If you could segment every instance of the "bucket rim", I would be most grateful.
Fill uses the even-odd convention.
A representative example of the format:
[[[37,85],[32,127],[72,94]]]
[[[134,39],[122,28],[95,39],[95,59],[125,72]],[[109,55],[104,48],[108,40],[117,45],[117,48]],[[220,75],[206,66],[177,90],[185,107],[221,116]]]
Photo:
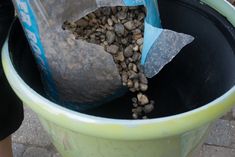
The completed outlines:
[[[175,135],[181,132],[185,132],[206,124],[211,121],[218,118],[231,108],[235,102],[235,85],[230,90],[220,97],[209,103],[203,106],[193,110],[183,113],[176,115],[165,117],[152,119],[142,120],[121,120],[108,118],[98,117],[77,112],[73,111],[61,106],[54,103],[40,95],[25,83],[16,71],[11,61],[10,56],[8,49],[8,44],[6,41],[3,48],[2,56],[4,71],[8,80],[10,84],[13,89],[23,102],[41,116],[59,125],[77,132],[78,131],[85,134],[89,134],[95,136],[100,136],[105,138],[126,139],[131,139],[135,140],[139,139],[149,139]],[[94,130],[98,130],[95,133]]]
[[[77,112],[67,109],[54,103],[40,95],[24,82],[15,69],[11,61],[7,37],[2,50],[2,58],[3,68],[7,78],[11,86],[15,92],[21,99],[24,103],[45,119],[65,128],[88,135],[99,137],[121,140],[142,140],[167,137],[172,136],[198,128],[204,125],[208,125],[209,122],[213,121],[223,115],[225,112],[230,110],[235,103],[235,85],[228,91],[220,97],[205,105],[196,109],[176,115],[166,117],[144,120],[122,120],[107,118],[98,117]],[[210,5],[211,0],[202,0],[209,5]],[[223,5],[231,7],[226,1],[219,1],[224,2]],[[221,8],[215,4],[214,2],[212,8]],[[235,16],[234,19],[234,23],[230,22],[235,26]],[[233,12],[235,15],[235,8],[233,8]],[[220,5],[223,3],[217,3]]]

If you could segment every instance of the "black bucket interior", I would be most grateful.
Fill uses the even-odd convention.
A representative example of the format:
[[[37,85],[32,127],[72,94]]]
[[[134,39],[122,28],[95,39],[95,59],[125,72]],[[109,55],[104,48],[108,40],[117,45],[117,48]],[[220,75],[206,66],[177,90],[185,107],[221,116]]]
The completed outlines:
[[[235,28],[221,15],[209,7],[201,4],[198,0],[159,0],[160,11],[163,27],[172,30],[189,34],[195,37],[195,41],[191,44],[185,47],[182,52],[155,77],[150,80],[150,88],[148,94],[150,98],[155,100],[156,106],[154,112],[147,116],[151,118],[163,117],[182,113],[197,108],[206,104],[219,97],[233,87],[235,82],[235,59],[234,55],[235,49]],[[25,82],[33,88],[37,92],[46,97],[40,79],[40,75],[20,24],[17,19],[13,26],[10,34],[9,45],[15,67]],[[127,95],[102,106],[85,112],[88,114],[104,117],[122,119],[131,119],[131,102],[132,94],[128,93]]]

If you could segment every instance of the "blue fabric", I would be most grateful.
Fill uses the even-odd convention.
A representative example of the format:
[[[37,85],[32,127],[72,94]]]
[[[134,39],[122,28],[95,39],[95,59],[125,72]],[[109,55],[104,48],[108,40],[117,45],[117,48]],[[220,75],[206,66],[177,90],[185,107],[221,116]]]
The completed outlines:
[[[144,3],[147,9],[147,15],[145,21],[144,41],[144,46],[142,52],[141,64],[144,65],[145,62],[149,52],[152,46],[158,38],[163,30],[161,24],[160,16],[158,6],[158,1],[156,0],[144,0]]]
[[[160,35],[162,33],[163,29],[155,27],[154,26],[150,24],[145,20],[144,42],[144,46],[142,52],[141,64],[144,65],[145,62],[148,54],[151,48]]]
[[[144,5],[144,0],[123,0],[125,5],[128,6],[133,6]]]

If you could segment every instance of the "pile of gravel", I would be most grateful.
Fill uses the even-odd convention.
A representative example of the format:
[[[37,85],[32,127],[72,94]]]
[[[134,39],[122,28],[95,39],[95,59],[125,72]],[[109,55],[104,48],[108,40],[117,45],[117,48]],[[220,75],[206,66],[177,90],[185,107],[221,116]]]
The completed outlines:
[[[141,56],[141,52],[143,48],[143,44],[144,38],[143,39],[144,29],[144,19],[146,14],[144,6],[139,7],[104,7],[100,8],[94,12],[89,14],[81,19],[75,22],[71,22],[65,21],[62,28],[69,31],[74,35],[76,39],[99,45],[104,47],[105,51],[112,55],[121,76],[123,85],[128,87],[131,92],[135,92],[137,95],[137,97],[132,99],[133,105],[132,113],[134,119],[142,118],[144,119],[148,118],[147,114],[153,111],[154,107],[154,101],[148,99],[148,96],[144,94],[148,89],[148,81],[141,68],[140,64]]]

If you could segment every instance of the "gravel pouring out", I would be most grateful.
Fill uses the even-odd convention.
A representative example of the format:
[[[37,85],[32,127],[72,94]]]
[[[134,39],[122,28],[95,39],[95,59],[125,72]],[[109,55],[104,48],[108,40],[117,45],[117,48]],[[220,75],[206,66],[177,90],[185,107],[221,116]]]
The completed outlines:
[[[75,22],[71,22],[65,21],[62,28],[70,32],[74,35],[76,39],[99,45],[104,47],[105,51],[111,54],[121,76],[123,85],[127,87],[131,92],[136,93],[136,97],[132,98],[133,107],[132,112],[132,117],[135,119],[146,119],[149,117],[147,115],[153,111],[155,102],[153,100],[149,100],[147,95],[143,94],[148,90],[148,81],[141,68],[140,64],[141,56],[141,52],[143,48],[143,44],[144,38],[143,39],[144,29],[144,19],[146,14],[145,9],[142,5],[141,7],[104,7],[100,8],[94,12],[89,14],[81,19]]]

